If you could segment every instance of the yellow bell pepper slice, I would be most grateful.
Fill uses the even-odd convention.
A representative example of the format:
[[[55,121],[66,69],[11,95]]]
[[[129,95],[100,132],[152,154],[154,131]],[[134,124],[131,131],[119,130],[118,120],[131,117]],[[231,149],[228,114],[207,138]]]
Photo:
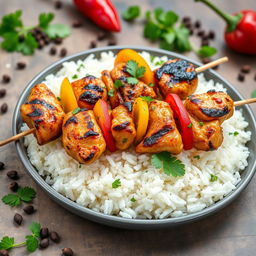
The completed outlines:
[[[133,110],[132,114],[133,118],[136,128],[136,135],[135,142],[138,143],[142,140],[146,133],[148,125],[149,118],[149,114],[148,103],[144,100],[141,98],[136,98],[136,99],[133,106]]]
[[[61,85],[60,92],[60,99],[64,112],[67,113],[77,108],[78,108],[78,106],[76,98],[74,93],[73,90],[72,86],[68,79],[69,78],[64,78]]]
[[[130,60],[133,60],[137,62],[139,66],[144,66],[146,71],[145,71],[144,75],[140,80],[147,84],[153,83],[154,85],[154,74],[145,60],[142,56],[135,51],[131,49],[124,49],[120,51],[119,52],[116,57],[115,60],[114,64],[116,65],[120,63],[125,63]]]

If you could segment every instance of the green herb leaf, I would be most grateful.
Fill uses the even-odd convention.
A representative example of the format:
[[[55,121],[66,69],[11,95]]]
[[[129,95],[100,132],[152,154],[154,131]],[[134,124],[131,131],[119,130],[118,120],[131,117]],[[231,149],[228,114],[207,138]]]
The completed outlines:
[[[134,77],[127,77],[127,82],[132,85],[136,85],[138,83],[138,79]]]
[[[131,6],[127,8],[127,10],[122,13],[122,18],[127,21],[131,21],[138,17],[139,17],[140,13],[140,7],[136,5],[135,6]]]
[[[122,84],[121,80],[116,80],[114,83],[115,88],[118,89],[122,86]]]
[[[83,63],[81,64],[80,65],[77,69],[77,72],[80,72],[82,68],[86,68],[85,67]]]
[[[191,43],[190,45],[189,38],[189,30],[185,27],[181,26],[179,27],[174,29],[176,35],[175,44],[175,49],[176,49],[180,52],[184,52],[192,50]]]
[[[120,179],[116,179],[112,184],[112,188],[117,188],[121,186],[121,182]]]
[[[178,20],[178,15],[172,11],[164,12],[165,11],[161,8],[156,8],[154,11],[155,17],[158,22],[166,26],[167,27],[173,26]]]
[[[136,72],[136,76],[134,77],[139,78],[143,77],[146,70],[144,66],[141,66],[137,68]]]
[[[114,95],[114,89],[112,89],[108,91],[108,95],[109,97],[113,97]]]
[[[0,24],[0,34],[1,36],[7,33],[16,32],[17,32],[17,28],[21,28],[23,25],[21,18],[22,12],[21,10],[17,10],[16,12],[8,14],[2,17],[2,20]]]
[[[218,176],[211,174],[209,175],[211,175],[210,182],[213,182],[218,180]]]
[[[77,79],[78,77],[77,73],[76,75],[75,73],[72,77],[72,79]]]
[[[162,60],[155,63],[156,66],[160,66],[164,64],[165,62]]]
[[[122,141],[122,143],[126,143],[128,140],[128,138],[123,138]]]
[[[80,112],[81,109],[79,107],[75,109],[72,111],[72,114],[74,115]]]
[[[199,52],[197,52],[199,56],[203,58],[210,57],[216,54],[217,52],[216,48],[209,46],[203,46],[197,51]]]
[[[154,154],[152,155],[151,160],[152,165],[156,167],[155,168],[159,169],[163,169],[164,173],[168,175],[171,175],[175,177],[182,176],[185,174],[185,165],[179,160],[175,157],[174,157],[168,152],[160,152],[162,153]]]
[[[70,29],[67,25],[61,24],[51,24],[44,30],[47,35],[52,39],[59,38],[64,38],[70,35]]]
[[[2,34],[3,40],[3,42],[1,44],[2,48],[9,52],[13,52],[17,50],[19,42],[19,38],[18,33],[14,32],[8,32],[3,35]]]
[[[37,41],[36,40],[33,35],[29,32],[23,37],[25,37],[23,42],[20,42],[17,46],[17,47],[16,51],[20,52],[25,55],[30,55],[34,54],[35,49],[37,49],[38,45]]]
[[[172,30],[168,31],[168,32],[163,34],[164,43],[165,42],[169,45],[169,49],[171,47],[175,40],[176,36],[174,31]]]
[[[52,13],[41,13],[39,16],[39,27],[44,28],[42,29],[46,29],[50,23],[54,18],[55,15]]]
[[[140,99],[141,97],[144,101],[149,102],[153,101],[154,99],[150,96],[140,96]]]
[[[201,126],[205,125],[204,124],[204,122],[200,121],[199,124]]]
[[[195,155],[197,156],[193,156],[193,158],[198,159],[199,161],[200,157],[199,155]]]
[[[138,67],[138,63],[137,62],[133,60],[129,60],[126,65],[126,70],[131,76],[136,77],[136,72]]]
[[[36,192],[33,188],[29,187],[25,187],[23,188],[19,188],[17,192],[17,193],[21,200],[27,202],[31,202],[36,196]]]
[[[127,80],[128,83],[131,84],[137,84],[138,82],[138,80],[136,79],[143,77],[146,70],[144,66],[141,66],[139,67],[137,62],[133,60],[129,60],[126,65],[126,72],[130,74],[133,77],[128,77]]]
[[[190,128],[194,125],[191,123],[186,127]]]
[[[251,94],[252,99],[253,98],[256,98],[256,90],[254,90]]]
[[[0,250],[8,250],[12,248],[14,244],[14,238],[12,237],[5,236],[5,238],[4,236],[0,242]]]
[[[131,202],[136,202],[137,201],[133,196],[131,199]]]
[[[35,250],[39,247],[39,243],[37,238],[32,235],[28,235],[27,237],[26,235],[26,248],[28,252],[32,252],[37,251]]]
[[[33,222],[29,227],[30,230],[34,236],[38,238],[40,237],[40,233],[41,225],[39,223],[35,222]]]
[[[61,99],[58,95],[57,100],[60,101],[61,101]]]
[[[229,132],[229,135],[233,135],[236,136],[240,133],[236,131],[234,132]]]
[[[150,87],[154,87],[154,84],[153,83],[149,83],[148,86]]]
[[[158,25],[151,21],[150,21],[146,23],[144,29],[144,37],[149,39],[153,41],[154,41],[161,38],[162,31],[160,27]]]
[[[13,206],[17,206],[21,204],[21,201],[18,195],[13,194],[9,194],[5,196],[2,199],[3,202],[8,205]]]

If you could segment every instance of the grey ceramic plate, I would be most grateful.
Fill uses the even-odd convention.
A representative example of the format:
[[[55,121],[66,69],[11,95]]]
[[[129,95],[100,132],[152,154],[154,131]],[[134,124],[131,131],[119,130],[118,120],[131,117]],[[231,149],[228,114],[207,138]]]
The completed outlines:
[[[16,142],[16,146],[18,154],[23,164],[28,172],[39,186],[54,200],[59,204],[73,213],[90,220],[103,224],[120,228],[137,229],[147,229],[164,228],[195,221],[214,213],[220,210],[232,201],[243,191],[250,181],[254,174],[256,165],[255,160],[256,144],[256,140],[252,140],[248,144],[251,153],[248,159],[248,166],[242,173],[241,180],[237,186],[237,188],[224,198],[213,205],[199,212],[180,217],[157,220],[128,219],[120,217],[106,215],[102,213],[98,213],[79,205],[60,194],[47,184],[32,165],[29,160],[22,140]],[[146,51],[155,56],[168,56],[168,58],[183,58],[197,65],[202,65],[199,63],[188,59],[183,56],[167,51],[157,49],[141,47],[122,46],[124,47],[109,47],[93,49],[64,58],[48,67],[35,77],[26,87],[22,93],[14,111],[12,129],[13,127],[13,134],[18,134],[22,123],[19,111],[20,107],[25,101],[28,96],[31,89],[34,85],[43,81],[47,75],[57,72],[61,67],[63,62],[68,61],[74,61],[85,58],[90,54],[95,54],[98,58],[103,51],[112,51],[116,54],[120,49],[127,48],[131,48],[140,51]],[[212,79],[216,82],[222,83],[227,89],[230,96],[235,100],[242,100],[242,97],[239,92],[232,87],[232,85],[214,71],[210,70],[204,72],[206,79]],[[256,127],[255,118],[249,106],[243,106],[243,113],[249,123],[248,130],[252,131],[252,138],[256,138]]]

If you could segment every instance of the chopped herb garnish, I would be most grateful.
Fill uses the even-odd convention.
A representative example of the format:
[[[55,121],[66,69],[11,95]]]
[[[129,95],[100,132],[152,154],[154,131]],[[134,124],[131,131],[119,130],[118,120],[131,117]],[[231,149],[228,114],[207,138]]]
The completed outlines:
[[[122,86],[122,84],[121,80],[116,80],[114,83],[115,88],[118,89],[120,89],[118,88]]]
[[[133,77],[138,79],[139,78],[143,77],[146,70],[144,66],[141,66],[139,67],[137,62],[133,60],[129,60],[126,65],[126,72],[130,74]]]
[[[112,184],[112,188],[117,188],[121,186],[121,182],[120,179],[116,179]]]
[[[240,133],[236,131],[234,132],[229,132],[229,135],[233,135],[236,136]]]
[[[153,101],[153,98],[150,96],[140,96],[140,99],[141,97],[144,101],[149,102]]]
[[[186,127],[190,128],[194,125],[191,123]]]
[[[204,124],[204,122],[200,121],[199,124],[201,126],[205,125]]]
[[[157,66],[163,65],[165,62],[162,60],[157,62],[154,64]]]
[[[148,86],[150,87],[154,87],[154,83],[149,83]]]
[[[81,110],[79,107],[77,108],[75,108],[72,112],[73,116],[74,115],[80,112]]]
[[[137,201],[133,196],[131,199],[131,202],[136,202]]]
[[[132,85],[136,85],[138,83],[138,79],[134,77],[128,77],[127,80],[128,83]]]
[[[193,158],[198,159],[200,159],[200,156],[198,155],[194,156],[193,157]]]
[[[128,138],[123,138],[122,141],[122,143],[126,143],[128,140]]]
[[[79,168],[83,167],[81,166],[83,165],[79,164]]]
[[[77,79],[78,77],[77,73],[76,75],[75,73],[72,77],[72,79]]]
[[[173,156],[168,152],[160,152],[162,153],[154,154],[153,154],[151,158],[151,162],[154,167],[158,169],[161,169],[165,172],[164,173],[170,176],[171,175],[175,177],[182,176],[185,174],[185,166],[180,160]]]
[[[84,64],[80,64],[78,68],[77,67],[77,72],[80,72],[81,69],[85,67]]]
[[[155,56],[151,55],[150,58],[150,62],[153,63],[154,63]]]
[[[218,180],[218,176],[211,174],[209,175],[211,175],[210,182],[213,182]]]
[[[108,95],[109,97],[113,97],[114,95],[114,89],[112,89],[108,91]]]
[[[139,18],[140,12],[140,7],[136,5],[135,6],[131,6],[126,9],[128,10],[125,10],[122,14],[122,18],[127,21],[131,21],[137,18],[138,16]]]
[[[60,101],[61,101],[61,99],[58,95],[57,100]]]

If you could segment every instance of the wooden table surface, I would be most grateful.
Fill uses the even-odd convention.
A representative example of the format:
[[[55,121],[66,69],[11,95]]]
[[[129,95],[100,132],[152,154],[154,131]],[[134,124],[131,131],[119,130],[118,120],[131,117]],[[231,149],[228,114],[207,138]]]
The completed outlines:
[[[34,220],[60,233],[62,239],[61,243],[52,245],[45,251],[39,250],[30,255],[60,255],[60,249],[64,247],[71,247],[78,256],[93,255],[207,255],[255,255],[256,247],[256,182],[255,177],[237,200],[220,212],[201,221],[195,223],[166,230],[144,231],[121,230],[100,225],[73,215],[55,203],[39,188],[27,174],[18,157],[13,144],[0,148],[0,161],[6,162],[6,170],[0,173],[0,197],[9,192],[8,185],[10,181],[6,176],[7,170],[14,169],[18,170],[21,176],[19,183],[23,186],[27,185],[35,188],[38,194],[34,204],[38,212],[29,216],[22,213],[22,208],[12,208],[0,202],[0,237],[5,235],[14,236],[18,241],[22,241],[27,232],[27,226]],[[245,97],[249,97],[251,93],[256,87],[256,82],[253,78],[256,73],[256,58],[237,54],[226,48],[223,42],[223,33],[224,23],[214,14],[201,4],[193,1],[163,0],[131,1],[118,0],[114,2],[119,11],[125,10],[128,4],[140,4],[143,11],[160,6],[164,8],[173,10],[182,16],[189,15],[193,20],[200,19],[205,29],[214,29],[216,33],[216,39],[212,45],[218,48],[219,52],[216,57],[227,55],[230,59],[228,63],[221,66],[218,71],[222,75],[234,85]],[[10,54],[0,50],[0,76],[5,73],[12,77],[12,81],[7,85],[0,84],[0,88],[7,88],[7,95],[4,99],[0,99],[0,104],[7,102],[9,106],[8,114],[0,115],[0,139],[11,137],[11,120],[14,108],[21,92],[28,82],[45,67],[59,59],[58,55],[53,57],[48,54],[49,46],[41,51],[37,51],[34,57],[25,57],[18,54]],[[0,16],[19,9],[23,9],[23,18],[26,24],[35,25],[39,13],[52,11],[56,12],[56,21],[71,25],[74,19],[83,19],[82,15],[74,8],[69,0],[63,1],[64,5],[61,10],[53,10],[53,0],[9,0],[0,2]],[[99,29],[88,21],[84,20],[83,28],[72,29],[72,35],[64,41],[63,45],[57,48],[66,47],[70,54],[88,49],[90,41],[96,38]],[[145,40],[142,36],[143,25],[141,21],[129,24],[122,21],[123,28],[121,33],[115,35],[119,45],[131,44],[135,45],[159,47],[157,45]],[[247,8],[256,9],[256,0],[238,0],[226,1],[216,0],[217,4],[227,11],[232,12]],[[237,81],[237,77],[240,67],[245,64],[252,64],[252,72],[246,76],[246,81],[242,83]],[[16,211],[24,215],[24,224],[18,228],[13,224],[13,216]],[[23,71],[16,71],[15,66],[18,60],[27,62],[27,68]],[[12,251],[10,255],[20,256],[27,255],[23,247]],[[107,41],[102,41],[99,46],[107,45]],[[194,54],[189,54],[190,57],[195,58]],[[10,63],[11,69],[5,66]],[[252,107],[256,112],[256,106]]]

